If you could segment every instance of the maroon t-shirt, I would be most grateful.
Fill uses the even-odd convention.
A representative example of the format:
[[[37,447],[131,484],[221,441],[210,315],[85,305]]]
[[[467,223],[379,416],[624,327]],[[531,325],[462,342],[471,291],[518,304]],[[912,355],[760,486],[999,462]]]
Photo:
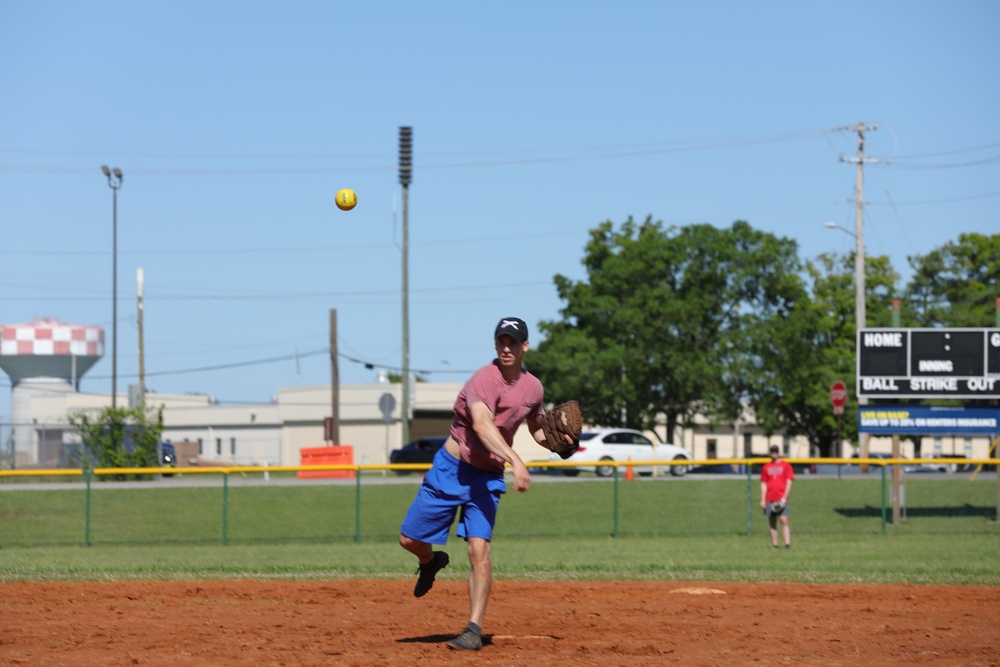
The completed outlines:
[[[479,369],[468,381],[460,392],[454,405],[454,416],[450,433],[459,445],[461,459],[478,468],[486,470],[503,470],[504,460],[492,453],[484,446],[473,428],[470,406],[482,401],[493,413],[494,423],[507,444],[512,446],[515,432],[524,420],[530,418],[540,422],[544,414],[543,405],[543,388],[539,380],[523,368],[517,379],[511,383],[505,380],[495,361]]]

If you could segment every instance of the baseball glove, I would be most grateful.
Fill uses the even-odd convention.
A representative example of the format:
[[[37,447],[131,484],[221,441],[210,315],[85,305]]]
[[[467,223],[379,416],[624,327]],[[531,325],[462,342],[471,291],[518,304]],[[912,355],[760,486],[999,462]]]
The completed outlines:
[[[583,419],[577,400],[563,403],[546,412],[542,420],[542,427],[545,437],[545,447],[556,453],[563,459],[569,458],[579,447],[579,440],[583,425]],[[568,442],[564,435],[570,436],[572,443]]]
[[[771,503],[771,513],[775,515],[780,515],[783,511],[786,505],[786,501],[782,500]]]

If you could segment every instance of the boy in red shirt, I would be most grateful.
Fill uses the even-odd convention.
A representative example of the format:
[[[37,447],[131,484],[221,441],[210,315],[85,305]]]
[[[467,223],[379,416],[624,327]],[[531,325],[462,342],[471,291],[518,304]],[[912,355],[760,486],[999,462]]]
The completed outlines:
[[[780,518],[785,547],[790,549],[790,541],[789,511],[788,500],[794,478],[794,472],[791,465],[780,458],[780,448],[776,445],[772,445],[769,450],[771,462],[763,466],[761,472],[761,498],[760,505],[764,510],[769,520],[771,541],[774,548],[779,548],[777,524]]]

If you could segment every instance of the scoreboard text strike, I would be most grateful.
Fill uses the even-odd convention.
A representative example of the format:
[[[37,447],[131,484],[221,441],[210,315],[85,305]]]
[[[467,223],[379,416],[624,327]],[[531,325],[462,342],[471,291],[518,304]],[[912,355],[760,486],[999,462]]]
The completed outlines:
[[[880,328],[859,330],[857,341],[857,397],[935,398],[968,398],[989,399],[1000,397],[1000,329]]]

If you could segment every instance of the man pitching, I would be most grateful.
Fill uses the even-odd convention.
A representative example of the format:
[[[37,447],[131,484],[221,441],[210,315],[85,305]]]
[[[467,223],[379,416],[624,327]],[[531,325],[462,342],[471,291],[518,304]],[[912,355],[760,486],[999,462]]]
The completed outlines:
[[[541,382],[521,365],[529,347],[527,326],[523,320],[509,316],[496,325],[494,337],[496,359],[476,372],[466,383],[456,399],[449,437],[438,452],[401,526],[400,545],[415,555],[420,562],[414,595],[422,598],[432,587],[437,573],[449,564],[449,555],[443,551],[432,551],[432,544],[445,544],[459,508],[458,536],[465,539],[471,568],[468,583],[470,603],[469,621],[461,633],[447,644],[452,649],[479,650],[482,646],[482,624],[492,584],[491,539],[501,495],[505,493],[504,464],[511,464],[516,492],[526,492],[530,485],[530,474],[525,464],[512,447],[515,432],[525,420],[535,441],[548,448],[544,429],[543,388]]]

